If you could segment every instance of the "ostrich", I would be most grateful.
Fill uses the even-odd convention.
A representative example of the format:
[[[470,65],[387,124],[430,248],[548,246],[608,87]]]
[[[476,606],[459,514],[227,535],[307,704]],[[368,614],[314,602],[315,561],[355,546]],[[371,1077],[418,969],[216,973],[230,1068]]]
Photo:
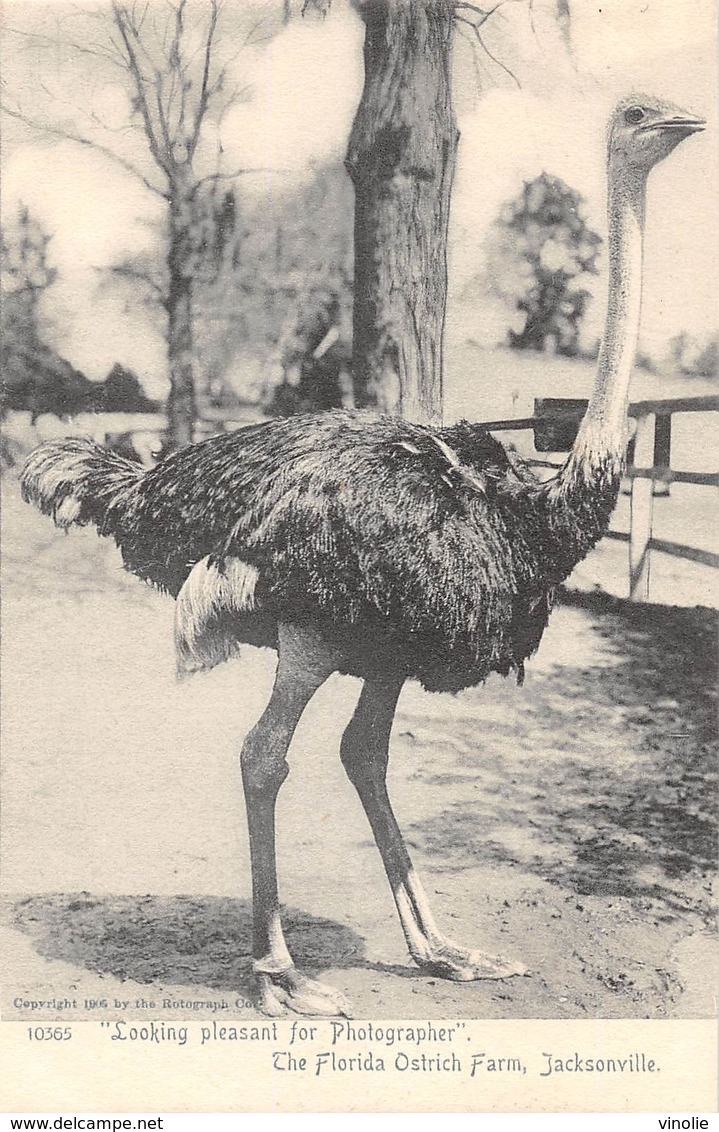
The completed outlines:
[[[295,727],[312,696],[335,670],[364,679],[357,706],[341,741],[341,761],[365,808],[391,887],[410,954],[423,971],[453,980],[500,979],[525,972],[521,964],[460,946],[442,935],[433,917],[394,816],[386,785],[390,731],[400,690],[407,679],[417,679],[429,691],[456,691],[482,683],[492,671],[522,679],[524,662],[537,648],[548,620],[554,590],[604,534],[616,501],[625,453],[628,392],[639,324],[645,189],[649,170],[705,122],[662,100],[634,95],[621,101],[610,118],[608,133],[609,288],[607,321],[591,400],[568,459],[555,478],[542,483],[478,423],[437,428],[370,412],[332,411],[273,421],[212,438],[170,455],[150,471],[82,438],[51,441],[32,452],[22,473],[23,494],[62,527],[91,523],[118,543],[127,569],[176,598],[175,641],[180,674],[208,669],[233,655],[243,643],[273,648],[279,654],[274,686],[264,713],[245,739],[240,758],[249,829],[253,907],[253,960],[261,1009],[268,1013],[339,1014],[349,1011],[340,993],[298,972],[282,935],[275,844],[275,801],[288,772],[286,757]]]

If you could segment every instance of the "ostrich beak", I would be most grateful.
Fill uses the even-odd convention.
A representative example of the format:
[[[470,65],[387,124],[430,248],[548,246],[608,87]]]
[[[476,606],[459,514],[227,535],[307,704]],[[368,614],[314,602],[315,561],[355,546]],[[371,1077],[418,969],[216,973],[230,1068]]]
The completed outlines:
[[[654,123],[653,128],[670,131],[675,134],[679,134],[681,138],[687,137],[694,133],[700,132],[706,127],[706,120],[701,117],[684,113],[677,113],[662,119]]]

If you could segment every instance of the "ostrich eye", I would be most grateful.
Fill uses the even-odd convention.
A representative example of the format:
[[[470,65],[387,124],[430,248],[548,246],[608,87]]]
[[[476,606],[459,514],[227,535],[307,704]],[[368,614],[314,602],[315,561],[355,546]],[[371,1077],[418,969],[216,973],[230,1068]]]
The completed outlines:
[[[634,106],[625,111],[624,118],[626,124],[635,125],[641,122],[645,116],[645,112],[640,106]]]

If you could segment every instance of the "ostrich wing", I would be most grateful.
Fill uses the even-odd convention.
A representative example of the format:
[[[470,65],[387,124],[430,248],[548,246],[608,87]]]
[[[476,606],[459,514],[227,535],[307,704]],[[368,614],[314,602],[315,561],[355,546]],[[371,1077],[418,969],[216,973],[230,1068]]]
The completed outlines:
[[[135,543],[122,543],[129,566],[148,577],[164,572],[164,585],[178,594],[178,612],[204,605],[216,637],[221,620],[227,642],[216,654],[222,660],[235,640],[269,644],[278,620],[313,622],[333,636],[342,652],[370,652],[401,664],[424,680],[420,660],[445,669],[452,655],[461,669],[507,671],[521,662],[511,638],[515,600],[533,566],[528,545],[517,537],[517,493],[524,485],[501,446],[476,425],[438,431],[372,414],[338,412],[274,422],[215,439],[177,454],[144,477]]]

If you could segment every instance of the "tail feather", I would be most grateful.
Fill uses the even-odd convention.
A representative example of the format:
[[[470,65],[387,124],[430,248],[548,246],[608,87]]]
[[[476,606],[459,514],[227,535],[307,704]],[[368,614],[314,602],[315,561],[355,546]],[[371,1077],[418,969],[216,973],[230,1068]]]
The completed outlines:
[[[235,655],[240,645],[237,630],[237,619],[256,611],[255,591],[259,575],[256,568],[236,558],[226,558],[221,566],[212,562],[208,555],[195,565],[179,592],[175,609],[175,639],[178,677],[184,677],[197,671],[208,670]]]
[[[20,476],[22,495],[25,501],[33,503],[43,513],[52,517],[56,525],[65,529],[74,524],[80,525],[95,524],[101,533],[115,533],[113,519],[122,509],[122,504],[128,493],[144,475],[143,467],[87,439],[70,438],[43,443],[30,454]]]

